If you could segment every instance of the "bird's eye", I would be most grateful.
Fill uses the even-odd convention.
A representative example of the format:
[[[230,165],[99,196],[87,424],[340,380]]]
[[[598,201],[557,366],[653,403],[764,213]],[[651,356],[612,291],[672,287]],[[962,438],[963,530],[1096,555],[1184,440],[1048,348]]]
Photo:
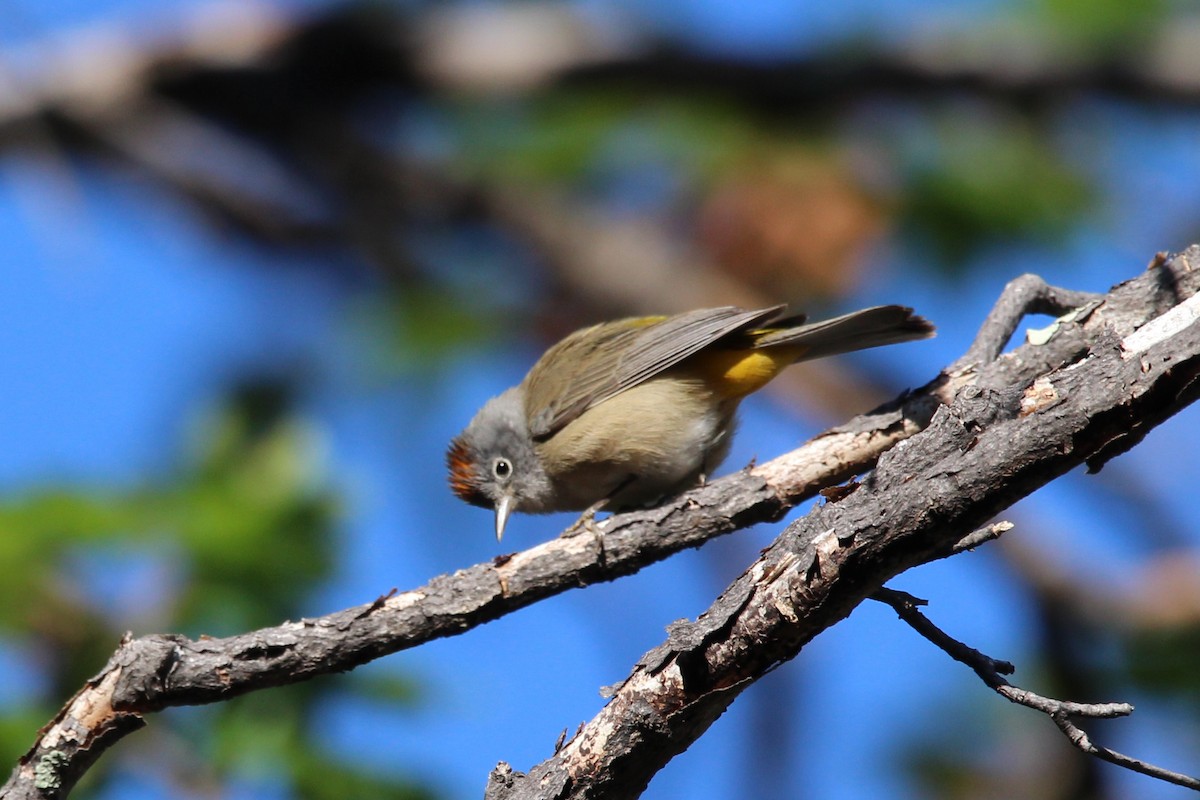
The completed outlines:
[[[494,461],[493,470],[495,477],[499,479],[504,479],[508,478],[512,471],[511,463],[507,459],[499,458]]]

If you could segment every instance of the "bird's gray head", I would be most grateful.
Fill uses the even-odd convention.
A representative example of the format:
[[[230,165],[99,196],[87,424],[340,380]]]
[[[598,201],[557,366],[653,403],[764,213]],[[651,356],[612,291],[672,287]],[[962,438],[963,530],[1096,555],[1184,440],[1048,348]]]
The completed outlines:
[[[524,407],[524,395],[520,387],[513,387],[487,402],[464,431],[452,440],[446,455],[450,486],[457,496],[471,504],[495,509],[497,541],[501,539],[509,514],[514,510],[539,511],[544,507],[551,491],[551,486],[527,432]]]

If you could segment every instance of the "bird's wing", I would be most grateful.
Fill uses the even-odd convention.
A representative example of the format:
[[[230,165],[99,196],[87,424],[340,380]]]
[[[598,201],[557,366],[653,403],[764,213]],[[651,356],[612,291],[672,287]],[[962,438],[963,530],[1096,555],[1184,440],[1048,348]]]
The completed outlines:
[[[695,310],[668,317],[635,318],[605,323],[573,333],[547,351],[525,378],[526,412],[530,435],[536,440],[544,440],[594,406],[659,374],[724,337],[737,332],[755,328],[778,316],[785,306],[749,310],[729,306]]]

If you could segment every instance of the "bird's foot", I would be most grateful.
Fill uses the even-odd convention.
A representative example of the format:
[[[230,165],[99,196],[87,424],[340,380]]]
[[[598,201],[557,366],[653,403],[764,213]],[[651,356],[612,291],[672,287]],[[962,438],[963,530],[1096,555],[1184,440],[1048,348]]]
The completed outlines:
[[[570,538],[585,533],[598,537],[603,533],[595,519],[596,513],[604,509],[608,502],[607,498],[593,504],[583,511],[578,520],[560,534],[560,538]]]

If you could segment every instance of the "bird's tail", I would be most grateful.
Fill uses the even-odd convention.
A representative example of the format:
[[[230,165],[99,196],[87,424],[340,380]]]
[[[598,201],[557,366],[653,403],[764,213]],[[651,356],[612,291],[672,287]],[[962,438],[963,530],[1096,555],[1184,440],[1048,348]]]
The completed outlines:
[[[888,305],[864,309],[826,320],[805,324],[788,325],[789,322],[801,323],[802,319],[782,320],[756,332],[755,348],[768,348],[778,346],[796,346],[800,352],[797,360],[805,360],[846,353],[889,344],[932,337],[935,333],[934,326],[905,306]]]

